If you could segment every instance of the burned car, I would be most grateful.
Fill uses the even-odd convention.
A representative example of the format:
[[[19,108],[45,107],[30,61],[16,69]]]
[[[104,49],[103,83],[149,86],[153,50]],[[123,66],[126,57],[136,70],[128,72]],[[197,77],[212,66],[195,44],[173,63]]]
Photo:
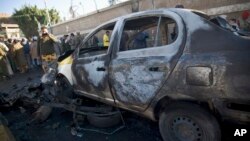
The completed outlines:
[[[249,123],[250,119],[250,60],[249,56],[250,52],[250,40],[225,28],[216,20],[199,11],[183,9],[157,9],[159,10],[146,11],[123,16],[110,21],[98,27],[86,37],[82,43],[76,50],[68,52],[59,58],[57,78],[55,82],[58,87],[62,88],[61,95],[67,91],[74,91],[74,95],[80,95],[86,97],[123,109],[128,110],[158,122],[161,134],[165,141],[190,140],[215,141],[220,139],[221,134],[220,130],[219,121],[228,120],[245,123]],[[110,32],[110,36],[109,47],[104,47],[102,39],[107,30]],[[68,93],[67,97],[72,99],[73,95]]]

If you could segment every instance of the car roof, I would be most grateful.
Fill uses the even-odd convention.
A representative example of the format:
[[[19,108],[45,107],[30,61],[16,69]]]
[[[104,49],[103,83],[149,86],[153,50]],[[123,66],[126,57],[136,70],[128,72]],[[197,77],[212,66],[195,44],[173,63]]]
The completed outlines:
[[[210,19],[210,17],[205,13],[201,11],[192,9],[176,8],[158,8],[160,9],[149,10],[143,11],[132,13],[126,15],[120,16],[111,20],[108,21],[98,26],[92,30],[93,32],[96,28],[97,29],[106,25],[111,24],[118,21],[122,19],[126,19],[135,17],[139,16],[143,16],[147,14],[161,14],[165,11],[170,11],[178,14],[178,12],[180,16],[181,14],[181,13],[194,14],[206,19]]]
[[[111,20],[106,22],[103,24],[102,25],[110,23],[115,22],[121,19],[125,19],[127,18],[134,17],[142,15],[149,13],[157,13],[155,14],[165,11],[169,11],[174,12],[178,14],[180,12],[192,13],[200,16],[206,19],[207,19],[211,18],[205,13],[201,11],[193,9],[189,9],[177,8],[158,8],[160,9],[148,10],[142,11],[128,14],[126,15],[120,16]]]
[[[142,11],[134,13],[128,14],[114,19],[116,20],[120,20],[118,19],[125,18],[134,17],[142,15],[149,13],[153,13],[151,14],[155,13],[155,14],[165,11],[169,11],[174,12],[178,14],[178,13],[183,12],[192,14],[192,13],[202,17],[206,19],[209,19],[210,17],[210,16],[203,12],[198,10],[192,9],[176,8],[158,8],[160,9],[148,10]]]

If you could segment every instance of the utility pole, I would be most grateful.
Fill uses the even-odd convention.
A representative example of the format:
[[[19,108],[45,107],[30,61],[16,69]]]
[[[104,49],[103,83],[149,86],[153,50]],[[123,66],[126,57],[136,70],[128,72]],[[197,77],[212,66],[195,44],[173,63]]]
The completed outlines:
[[[82,7],[83,13],[84,16],[84,7],[82,3],[80,1],[79,5]]]
[[[153,0],[151,0],[153,9],[155,9],[155,1]]]
[[[94,0],[95,7],[97,12],[98,12],[98,10],[96,0]]]
[[[45,7],[48,20],[48,26],[50,30],[51,22],[51,21],[49,13],[46,2],[46,0],[44,0]]]
[[[71,14],[71,18],[75,18],[76,17],[75,10],[73,8],[73,0],[71,0],[71,5],[69,9],[69,13]]]

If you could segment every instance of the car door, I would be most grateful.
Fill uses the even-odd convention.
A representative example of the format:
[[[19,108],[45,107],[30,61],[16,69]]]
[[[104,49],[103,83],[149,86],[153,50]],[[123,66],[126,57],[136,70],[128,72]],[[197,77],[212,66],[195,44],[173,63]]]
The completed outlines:
[[[157,15],[149,13],[128,19],[124,20],[124,26],[120,33],[119,48],[115,52],[109,67],[109,77],[111,85],[116,101],[120,107],[130,108],[130,109],[142,111],[146,109],[150,102],[166,81],[177,62],[183,42],[183,37],[184,30],[182,22],[179,16],[171,12]]]
[[[108,66],[110,62],[110,57],[112,45],[115,35],[116,34],[114,29],[115,25],[115,22],[111,22],[99,28],[89,35],[86,39],[83,44],[79,49],[78,57],[74,60],[72,68],[74,77],[74,88],[77,93],[92,98],[97,99],[104,100],[104,102],[108,102],[113,103],[114,101],[113,97],[110,91],[110,88],[108,84]],[[103,38],[104,34],[108,31],[112,34],[108,35],[110,36],[110,45],[108,48],[103,46]]]

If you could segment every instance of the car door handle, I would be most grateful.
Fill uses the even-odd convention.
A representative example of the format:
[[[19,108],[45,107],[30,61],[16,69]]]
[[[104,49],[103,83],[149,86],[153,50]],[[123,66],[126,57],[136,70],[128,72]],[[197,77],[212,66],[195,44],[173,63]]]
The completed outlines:
[[[100,71],[106,71],[106,68],[104,67],[97,67],[97,69],[95,70]]]
[[[159,69],[159,67],[151,67],[150,66],[149,71],[158,71]]]
[[[160,71],[166,71],[167,69],[167,67],[149,67],[149,71],[159,72]]]

